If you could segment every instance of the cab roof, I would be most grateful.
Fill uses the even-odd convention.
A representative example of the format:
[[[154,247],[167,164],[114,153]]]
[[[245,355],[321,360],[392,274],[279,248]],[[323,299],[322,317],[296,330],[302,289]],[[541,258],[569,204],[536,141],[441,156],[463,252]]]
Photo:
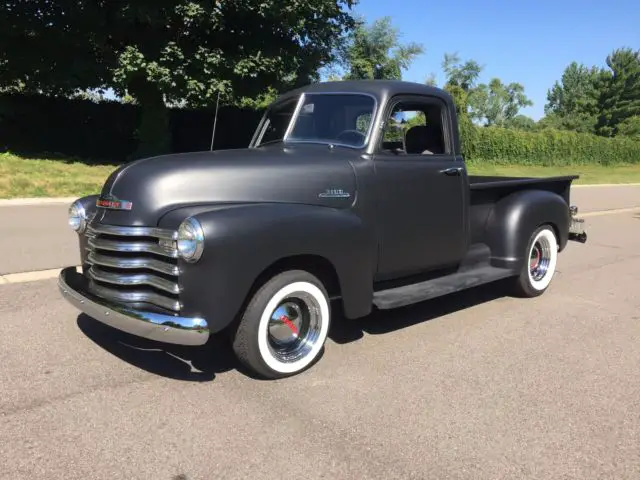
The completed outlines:
[[[350,80],[346,81],[331,81],[315,83],[310,84],[285,93],[278,98],[279,100],[297,96],[303,93],[362,93],[371,95],[375,97],[379,103],[394,96],[403,94],[410,95],[423,95],[437,97],[443,100],[448,106],[452,105],[453,100],[449,93],[440,88],[419,83],[397,80]]]

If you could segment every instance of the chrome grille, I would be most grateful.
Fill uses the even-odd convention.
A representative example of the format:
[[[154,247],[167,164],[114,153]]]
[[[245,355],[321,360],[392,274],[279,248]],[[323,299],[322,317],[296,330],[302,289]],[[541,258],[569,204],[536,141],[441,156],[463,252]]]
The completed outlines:
[[[178,234],[174,231],[147,227],[126,227],[92,224],[87,228],[87,267],[86,274],[89,280],[89,289],[97,296],[119,303],[150,305],[175,312],[180,310],[180,289],[178,281],[177,251],[175,243]]]

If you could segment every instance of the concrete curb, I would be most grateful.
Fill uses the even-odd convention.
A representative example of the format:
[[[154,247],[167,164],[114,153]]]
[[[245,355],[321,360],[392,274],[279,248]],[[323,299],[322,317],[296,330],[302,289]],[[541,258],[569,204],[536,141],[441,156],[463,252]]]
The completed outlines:
[[[627,183],[623,184],[578,184],[572,185],[571,189],[572,188],[584,188],[607,187],[635,187],[640,186],[640,183]]]
[[[4,206],[8,207],[17,206],[32,206],[39,205],[62,204],[70,204],[79,197],[55,197],[53,198],[27,198],[5,199],[0,199],[0,207]]]
[[[609,215],[629,213],[633,213],[640,212],[640,206],[635,207],[623,208],[604,210],[590,212],[578,213],[577,218],[585,218],[601,216],[605,215]]]
[[[41,280],[57,278],[62,268],[57,268],[55,269],[44,270],[25,272],[8,274],[0,275],[0,285],[4,285],[24,283]],[[80,268],[78,265],[76,268]]]

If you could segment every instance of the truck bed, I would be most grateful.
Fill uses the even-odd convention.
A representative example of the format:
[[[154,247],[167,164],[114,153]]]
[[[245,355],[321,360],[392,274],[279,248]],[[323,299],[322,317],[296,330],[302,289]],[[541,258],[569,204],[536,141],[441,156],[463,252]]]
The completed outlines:
[[[495,176],[484,176],[470,175],[468,177],[471,190],[481,190],[499,188],[510,188],[535,185],[538,188],[545,188],[555,186],[560,187],[560,183],[563,188],[570,185],[573,180],[580,177],[576,175],[570,176],[542,177],[517,177]]]
[[[558,194],[564,199],[568,207],[570,203],[570,191],[571,183],[580,176],[534,177],[475,176],[468,176],[470,192],[470,230],[472,243],[481,241],[485,223],[494,205],[502,198],[517,191],[529,189],[538,189],[547,190]]]

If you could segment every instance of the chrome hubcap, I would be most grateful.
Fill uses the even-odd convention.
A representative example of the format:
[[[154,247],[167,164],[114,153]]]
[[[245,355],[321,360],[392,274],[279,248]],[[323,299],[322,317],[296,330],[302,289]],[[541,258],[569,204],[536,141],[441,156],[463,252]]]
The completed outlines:
[[[551,259],[551,246],[549,242],[546,238],[542,237],[533,245],[530,256],[530,276],[535,281],[539,281],[547,274]]]
[[[302,322],[303,313],[299,305],[291,301],[287,301],[279,306],[272,314],[269,324],[269,333],[273,342],[281,346],[289,346],[297,340],[298,338]]]
[[[320,333],[322,322],[319,304],[313,296],[304,292],[299,292],[284,299],[271,314],[267,331],[269,348],[277,359],[287,363],[294,362],[306,356],[312,349],[318,340]]]

